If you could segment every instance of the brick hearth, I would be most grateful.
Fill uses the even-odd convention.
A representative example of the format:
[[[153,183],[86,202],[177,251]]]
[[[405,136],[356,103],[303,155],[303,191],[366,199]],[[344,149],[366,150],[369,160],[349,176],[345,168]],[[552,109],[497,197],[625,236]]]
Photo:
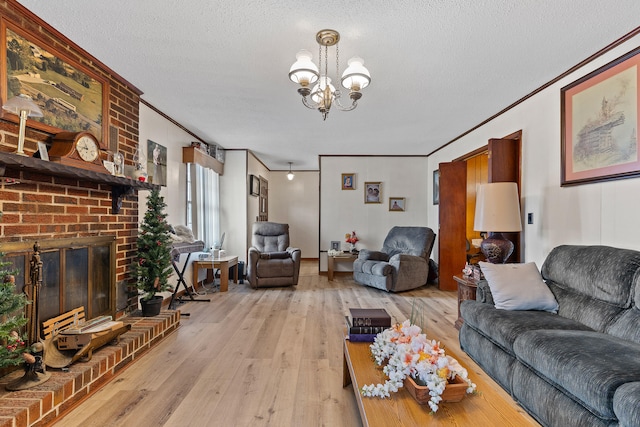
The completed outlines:
[[[132,324],[131,330],[121,336],[118,344],[105,346],[94,352],[90,362],[77,362],[71,365],[68,372],[57,369],[47,368],[52,375],[48,381],[41,385],[27,390],[11,392],[5,390],[5,384],[23,375],[22,371],[15,372],[0,379],[0,427],[8,427],[45,426],[50,424],[80,401],[94,393],[103,385],[110,380],[122,369],[136,360],[150,348],[179,326],[180,311],[168,310],[155,317],[127,317],[120,319],[126,324]]]

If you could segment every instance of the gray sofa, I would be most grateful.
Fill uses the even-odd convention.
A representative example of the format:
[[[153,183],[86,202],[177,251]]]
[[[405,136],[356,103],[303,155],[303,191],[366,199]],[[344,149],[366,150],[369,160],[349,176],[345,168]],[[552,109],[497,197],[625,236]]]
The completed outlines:
[[[542,311],[511,311],[496,308],[487,281],[479,282],[476,301],[463,301],[460,308],[464,321],[459,337],[462,349],[467,353],[522,406],[544,426],[640,426],[640,288],[640,252],[603,246],[565,246],[554,248],[546,259],[541,270],[542,276],[558,303],[558,314]]]
[[[353,277],[356,282],[390,292],[398,292],[413,289],[425,285],[429,279],[430,265],[430,256],[435,240],[435,233],[429,227],[409,226],[396,226],[391,229],[386,237],[381,250],[377,251],[362,249],[353,265]]]

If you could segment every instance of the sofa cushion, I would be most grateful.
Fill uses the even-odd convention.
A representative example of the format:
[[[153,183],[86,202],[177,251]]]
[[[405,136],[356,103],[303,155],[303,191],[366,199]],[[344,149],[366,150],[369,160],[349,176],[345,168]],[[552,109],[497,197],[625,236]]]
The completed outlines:
[[[260,259],[286,259],[291,257],[290,253],[286,251],[281,251],[277,252],[266,252],[260,253]]]
[[[619,422],[619,427],[625,427],[640,426],[640,405],[637,404],[640,400],[640,382],[622,384],[615,392],[613,399],[613,408]]]
[[[508,353],[514,356],[513,344],[519,335],[527,331],[545,329],[561,329],[591,331],[587,326],[549,312],[537,311],[515,311],[499,310],[488,304],[470,300],[461,302],[460,309],[465,324],[474,329]]]
[[[293,277],[295,264],[293,260],[289,257],[282,259],[259,260],[257,263],[256,272],[257,277],[264,278],[285,277],[289,276]]]
[[[559,286],[589,296],[594,299],[622,308],[630,307],[632,299],[632,293],[637,287],[640,280],[640,251],[616,248],[601,245],[595,246],[562,245],[553,249],[547,257],[542,267],[542,275],[545,280],[554,282]]]
[[[379,276],[385,276],[389,275],[393,273],[393,266],[387,262],[381,261],[365,261],[360,264],[359,271],[368,274]]]
[[[519,335],[514,342],[513,349],[519,361],[564,393],[570,396],[600,418],[614,420],[616,419],[613,407],[613,396],[618,387],[627,382],[640,381],[640,345],[605,334],[592,331],[560,330],[539,330],[525,332]]]
[[[479,264],[488,283],[497,309],[512,310],[539,310],[557,312],[559,306],[552,293],[543,281],[536,264],[532,262],[521,264],[516,263],[504,264],[494,264],[480,261]]]

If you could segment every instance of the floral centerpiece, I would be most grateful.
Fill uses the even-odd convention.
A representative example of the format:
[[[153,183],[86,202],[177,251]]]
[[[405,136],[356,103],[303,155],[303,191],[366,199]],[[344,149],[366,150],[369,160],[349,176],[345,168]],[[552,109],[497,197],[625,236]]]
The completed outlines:
[[[371,351],[376,363],[380,365],[386,362],[383,371],[388,378],[384,384],[374,384],[362,386],[361,392],[363,396],[386,398],[403,387],[404,381],[409,376],[429,389],[430,399],[428,403],[432,411],[436,412],[447,384],[457,376],[467,384],[466,393],[473,393],[477,386],[469,380],[467,370],[460,365],[454,358],[447,356],[437,341],[428,339],[422,332],[420,327],[407,320],[401,324],[398,324],[378,334],[371,346]]]
[[[345,242],[350,243],[351,247],[351,252],[354,252],[356,248],[356,244],[359,240],[358,236],[357,236],[355,231],[350,232],[352,233],[346,233],[345,236]]]

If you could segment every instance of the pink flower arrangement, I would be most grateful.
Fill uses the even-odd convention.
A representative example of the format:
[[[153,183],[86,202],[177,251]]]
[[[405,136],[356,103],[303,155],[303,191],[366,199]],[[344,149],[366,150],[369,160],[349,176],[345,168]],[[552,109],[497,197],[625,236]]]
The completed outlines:
[[[345,240],[347,243],[354,244],[359,241],[359,238],[357,236],[355,231],[353,231],[350,233],[345,234]]]
[[[440,343],[429,339],[422,333],[421,328],[407,320],[401,324],[398,324],[378,334],[371,346],[372,354],[377,364],[381,365],[386,362],[383,371],[389,379],[383,384],[376,384],[364,385],[361,390],[362,396],[386,398],[403,386],[404,379],[410,376],[429,388],[431,397],[429,404],[432,411],[436,412],[442,399],[441,395],[449,381],[458,376],[467,383],[467,393],[475,393],[476,386],[468,377],[467,371],[452,357],[445,355],[444,349],[440,347]]]

